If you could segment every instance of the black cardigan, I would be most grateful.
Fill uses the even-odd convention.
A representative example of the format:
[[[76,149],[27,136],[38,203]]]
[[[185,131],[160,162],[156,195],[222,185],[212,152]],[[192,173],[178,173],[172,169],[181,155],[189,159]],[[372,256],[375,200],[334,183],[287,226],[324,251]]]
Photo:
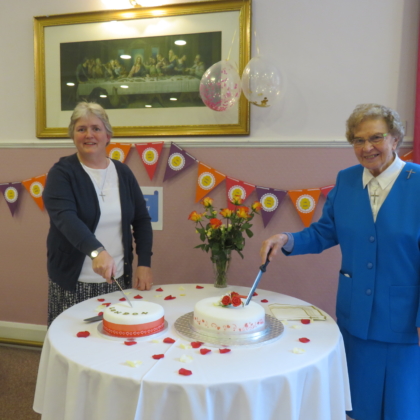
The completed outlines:
[[[47,263],[48,275],[51,280],[67,290],[75,290],[76,286],[85,258],[94,250],[103,245],[97,240],[94,234],[100,218],[100,210],[98,198],[92,181],[75,154],[70,156],[61,158],[51,169],[48,174],[43,195],[43,201],[50,217],[50,228],[47,240]],[[147,210],[144,198],[136,179],[127,165],[113,159],[118,175],[121,206],[122,228],[122,239],[124,251],[124,281],[126,285],[130,286],[132,275],[133,245],[132,240],[134,235],[138,260],[138,266],[151,266],[152,233],[151,219]]]

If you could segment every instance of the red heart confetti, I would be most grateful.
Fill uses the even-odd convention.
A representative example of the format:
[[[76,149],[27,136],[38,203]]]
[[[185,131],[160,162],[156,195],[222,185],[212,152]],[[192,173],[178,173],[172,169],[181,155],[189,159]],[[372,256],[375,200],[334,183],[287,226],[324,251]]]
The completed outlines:
[[[302,319],[301,322],[303,324],[309,324],[310,323],[310,319]]]
[[[306,343],[310,342],[310,339],[306,338],[301,338],[298,340],[302,343]]]
[[[232,350],[231,349],[225,348],[223,349],[219,349],[219,352],[222,354],[228,353]]]
[[[191,342],[191,345],[193,348],[197,348],[202,347],[200,346],[204,343],[200,342],[196,341],[198,342]]]
[[[101,302],[104,302],[106,300],[102,298],[98,298],[97,300]]]
[[[79,337],[81,337],[85,338],[89,336],[90,334],[90,332],[86,331],[81,331],[83,332],[79,332],[77,333],[77,337],[81,338]]]
[[[102,305],[107,307],[111,305],[111,303],[103,303]]]
[[[158,360],[164,358],[164,354],[159,354],[151,356],[154,357],[152,358]]]
[[[169,337],[166,338],[162,341],[165,343],[171,344],[176,342],[175,341],[175,340]]]
[[[168,295],[168,296],[163,299],[166,300],[171,300],[176,299],[176,297],[171,295]]]
[[[134,299],[140,299],[144,298],[140,295],[136,295],[135,297],[134,295]]]
[[[99,316],[103,316],[103,312],[99,312],[98,315]]]
[[[196,288],[197,289],[202,289],[205,287],[197,285]]]
[[[268,300],[266,299],[262,299],[261,302],[264,303],[268,303]]]
[[[202,348],[201,350],[200,348],[200,352],[203,356],[204,355],[211,352],[211,351],[210,349]]]
[[[135,341],[125,341],[124,344],[128,346],[134,345],[138,343]]]
[[[126,298],[120,298],[119,301],[126,301]]]
[[[258,296],[257,292],[254,292],[253,296]]]
[[[182,368],[179,371],[179,373],[180,375],[189,376],[192,374],[192,371]]]
[[[161,292],[163,292],[163,289],[162,288],[158,288],[157,290],[156,288],[156,291]]]

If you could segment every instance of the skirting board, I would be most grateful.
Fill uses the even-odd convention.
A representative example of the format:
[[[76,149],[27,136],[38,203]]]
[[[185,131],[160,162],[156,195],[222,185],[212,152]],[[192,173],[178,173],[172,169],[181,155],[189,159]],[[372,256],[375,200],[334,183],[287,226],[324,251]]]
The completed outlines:
[[[33,324],[17,323],[16,322],[0,321],[0,342],[10,344],[23,345],[41,347],[43,344],[47,331],[47,326]]]

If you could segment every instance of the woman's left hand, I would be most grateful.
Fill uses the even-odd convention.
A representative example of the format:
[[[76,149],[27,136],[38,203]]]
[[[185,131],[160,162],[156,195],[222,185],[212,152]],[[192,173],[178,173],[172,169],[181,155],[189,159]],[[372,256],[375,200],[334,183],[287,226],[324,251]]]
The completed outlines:
[[[153,280],[152,271],[150,267],[142,266],[138,266],[135,272],[134,278],[133,281],[133,288],[137,289],[138,290],[150,290],[153,284]]]

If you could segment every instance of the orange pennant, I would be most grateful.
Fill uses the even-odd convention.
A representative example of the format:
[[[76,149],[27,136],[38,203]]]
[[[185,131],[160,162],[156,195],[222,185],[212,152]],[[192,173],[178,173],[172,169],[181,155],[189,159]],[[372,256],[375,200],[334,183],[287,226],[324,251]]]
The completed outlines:
[[[226,177],[225,175],[207,166],[200,162],[199,161],[198,174],[198,180],[196,190],[196,202],[200,201],[203,198],[212,190],[223,181]]]
[[[149,176],[150,180],[152,180],[157,167],[158,161],[160,157],[164,142],[152,142],[154,143],[149,143],[135,144],[136,148],[145,167]]]
[[[413,150],[405,154],[401,157],[401,160],[408,162],[413,162]]]
[[[321,191],[320,189],[306,189],[302,190],[297,190],[287,191],[293,203],[296,208],[301,219],[305,227],[308,227],[311,223],[312,219]]]
[[[110,143],[106,148],[106,150],[107,156],[115,160],[117,160],[123,163],[126,159],[129,153],[131,148],[131,144],[114,143]]]
[[[22,181],[22,183],[27,191],[28,191],[34,200],[41,210],[44,210],[44,205],[42,195],[45,185],[46,178],[46,174],[39,176],[35,177],[28,180]]]

